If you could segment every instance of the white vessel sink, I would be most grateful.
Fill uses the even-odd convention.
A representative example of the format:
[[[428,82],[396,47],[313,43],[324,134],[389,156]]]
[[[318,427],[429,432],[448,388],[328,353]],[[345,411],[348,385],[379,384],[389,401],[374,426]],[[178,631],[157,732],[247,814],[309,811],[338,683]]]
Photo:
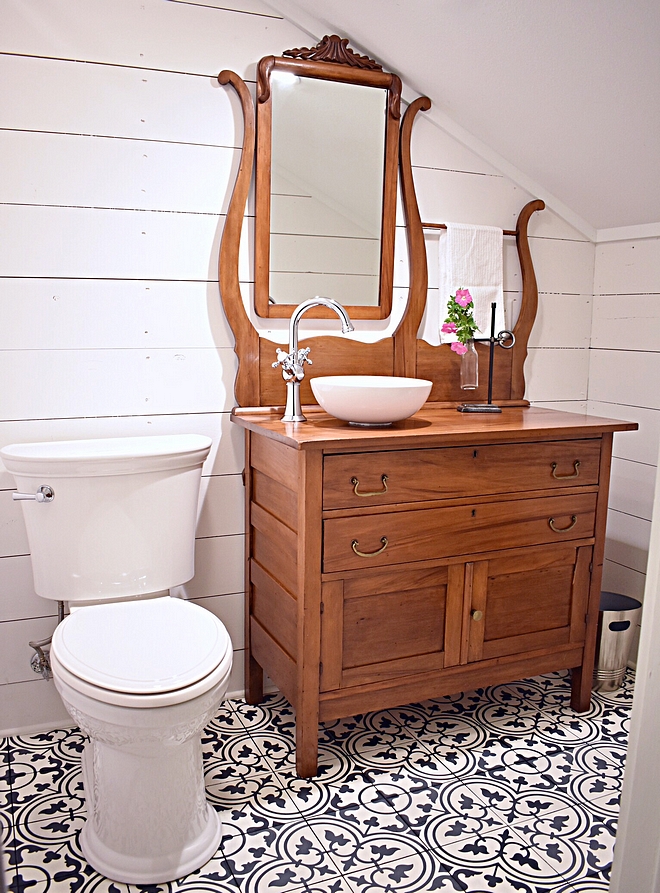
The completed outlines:
[[[408,418],[420,409],[429,396],[433,382],[426,380],[400,377],[359,375],[345,375],[343,376],[324,376],[310,379],[310,384],[315,397],[321,407],[328,413],[341,420],[357,425],[386,425]]]

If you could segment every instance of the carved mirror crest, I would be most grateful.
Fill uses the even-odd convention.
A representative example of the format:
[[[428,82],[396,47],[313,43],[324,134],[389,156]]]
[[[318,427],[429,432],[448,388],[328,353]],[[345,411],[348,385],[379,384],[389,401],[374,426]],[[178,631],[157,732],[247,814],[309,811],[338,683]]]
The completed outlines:
[[[260,317],[288,317],[297,304],[317,295],[334,298],[346,307],[353,318],[385,318],[390,314],[392,295],[401,83],[396,75],[384,72],[378,63],[349,49],[347,40],[334,35],[325,37],[316,47],[287,50],[281,57],[269,56],[260,60],[257,71],[257,139],[255,241],[255,310]]]

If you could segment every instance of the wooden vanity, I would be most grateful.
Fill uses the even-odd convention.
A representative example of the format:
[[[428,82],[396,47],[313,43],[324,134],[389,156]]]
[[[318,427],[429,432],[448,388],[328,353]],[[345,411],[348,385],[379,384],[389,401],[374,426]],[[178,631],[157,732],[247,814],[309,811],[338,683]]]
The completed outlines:
[[[459,387],[459,357],[445,345],[432,345],[418,338],[427,300],[428,275],[424,229],[444,227],[443,222],[422,223],[416,198],[411,157],[411,132],[416,115],[430,108],[430,100],[420,96],[401,115],[399,78],[347,47],[347,40],[331,34],[313,48],[296,48],[261,60],[257,67],[256,114],[250,90],[236,72],[221,71],[219,81],[237,91],[244,117],[243,150],[220,247],[219,282],[224,311],[236,341],[237,371],[233,421],[246,429],[246,698],[251,704],[262,700],[264,670],[296,709],[297,772],[306,777],[317,772],[318,722],[565,668],[572,669],[572,706],[582,712],[589,706],[597,628],[613,432],[636,429],[637,424],[528,407],[523,369],[539,300],[528,236],[529,220],[545,203],[533,199],[520,210],[515,230],[503,229],[503,236],[516,238],[523,295],[508,350],[478,344],[480,385],[468,397],[478,403],[493,401],[503,412],[456,412],[466,395]],[[280,238],[281,213],[271,214],[278,195],[272,184],[275,103],[271,78],[278,73],[335,84],[351,89],[380,91],[381,129],[373,161],[385,158],[381,199],[380,274],[373,304],[346,307],[353,320],[386,319],[391,310],[398,164],[409,259],[409,297],[402,317],[380,341],[357,341],[321,334],[304,340],[313,357],[313,375],[361,374],[424,378],[433,382],[429,402],[413,417],[386,428],[353,427],[306,406],[307,422],[281,422],[285,386],[280,368],[275,370],[276,344],[265,335],[270,317],[292,317],[296,303],[272,297],[271,249]],[[248,313],[239,281],[239,251],[254,164],[256,168],[254,300]],[[341,140],[356,136],[355,148],[332,151],[332,162],[345,160],[347,183],[365,135],[346,126]],[[325,293],[355,271],[348,265],[305,296]],[[302,403],[314,402],[307,375],[301,382]],[[304,125],[293,140],[294,149],[312,128]],[[304,276],[313,263],[305,257],[297,275]]]
[[[246,696],[251,704],[262,700],[264,670],[296,709],[297,773],[306,777],[316,774],[318,722],[571,667],[573,708],[581,712],[589,707],[599,602],[613,431],[632,430],[635,424],[535,408],[506,408],[501,415],[479,416],[427,404],[415,417],[378,430],[353,427],[318,410],[309,411],[307,423],[281,423],[278,415],[263,409],[236,409],[232,419],[246,429],[247,543]]]

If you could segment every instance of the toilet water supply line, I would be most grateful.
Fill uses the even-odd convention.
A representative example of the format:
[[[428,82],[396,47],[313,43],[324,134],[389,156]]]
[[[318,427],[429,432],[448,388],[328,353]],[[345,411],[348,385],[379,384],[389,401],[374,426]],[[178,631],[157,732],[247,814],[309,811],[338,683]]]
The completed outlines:
[[[52,674],[49,657],[49,652],[52,641],[52,636],[39,641],[29,641],[29,646],[34,649],[35,653],[30,660],[30,664],[34,672],[41,675],[46,680],[50,679]],[[12,501],[32,500],[42,503],[52,502],[55,496],[53,488],[47,485],[43,485],[33,494],[16,492],[12,493]],[[58,601],[58,626],[64,617],[64,601]]]
[[[39,641],[29,641],[29,646],[34,649],[35,653],[30,660],[30,664],[34,672],[41,675],[44,679],[49,680],[52,675],[49,657],[49,651],[52,640],[52,636]],[[58,626],[64,618],[64,601],[58,601]]]

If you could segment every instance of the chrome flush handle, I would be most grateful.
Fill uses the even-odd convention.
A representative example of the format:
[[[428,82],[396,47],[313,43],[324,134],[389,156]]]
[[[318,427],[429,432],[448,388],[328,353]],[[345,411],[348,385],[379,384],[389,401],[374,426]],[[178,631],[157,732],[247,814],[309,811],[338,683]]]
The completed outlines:
[[[32,494],[16,492],[12,492],[12,498],[14,501],[31,500],[43,503],[53,502],[54,498],[54,489],[48,485],[43,485],[37,489],[36,493]]]

